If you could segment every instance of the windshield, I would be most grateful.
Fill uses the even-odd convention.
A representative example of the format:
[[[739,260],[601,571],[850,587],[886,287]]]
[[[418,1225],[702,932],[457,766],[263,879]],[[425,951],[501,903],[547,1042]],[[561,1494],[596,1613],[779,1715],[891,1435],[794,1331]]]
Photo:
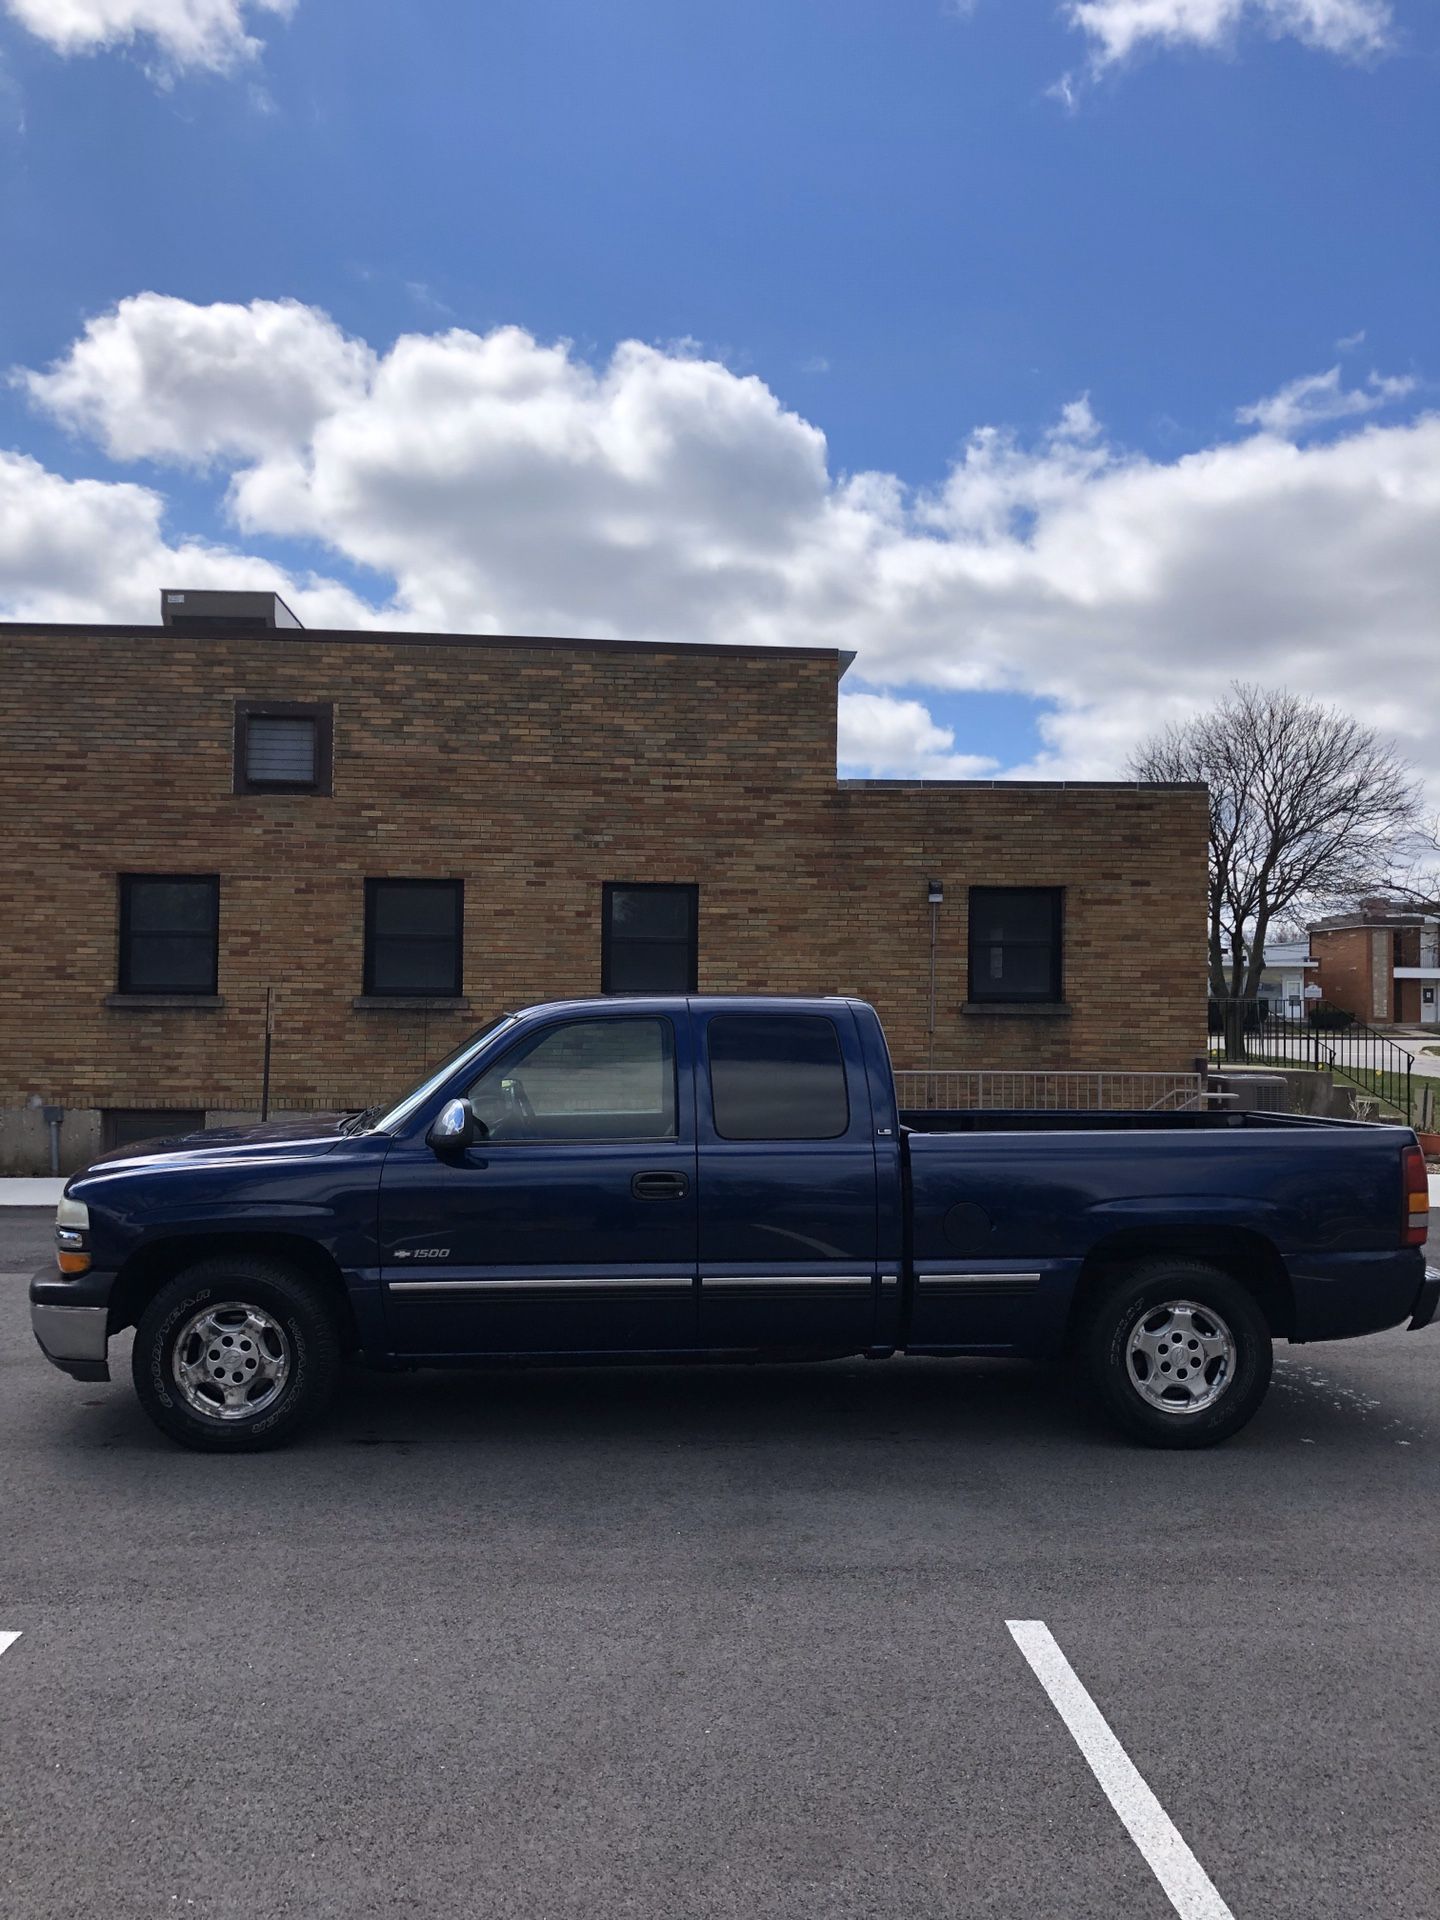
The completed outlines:
[[[496,1033],[513,1022],[515,1016],[509,1013],[500,1015],[470,1036],[432,1069],[423,1082],[376,1118],[373,1124],[377,1130],[393,1130],[403,1125],[433,1094],[458,1066]]]

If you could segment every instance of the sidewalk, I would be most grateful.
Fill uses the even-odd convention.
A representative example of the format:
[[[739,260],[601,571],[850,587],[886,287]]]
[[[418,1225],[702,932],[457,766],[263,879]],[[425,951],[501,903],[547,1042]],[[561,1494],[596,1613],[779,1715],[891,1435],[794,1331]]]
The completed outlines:
[[[34,1207],[53,1208],[61,1197],[65,1183],[64,1178],[0,1178],[0,1207]]]

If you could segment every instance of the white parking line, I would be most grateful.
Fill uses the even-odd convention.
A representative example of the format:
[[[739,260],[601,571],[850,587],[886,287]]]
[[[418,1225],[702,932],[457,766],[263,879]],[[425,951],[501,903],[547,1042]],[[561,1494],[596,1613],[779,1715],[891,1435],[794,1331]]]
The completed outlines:
[[[1007,1621],[1009,1631],[1068,1728],[1109,1801],[1182,1920],[1234,1920],[1234,1916],[1114,1734],[1043,1621]]]
[[[21,1633],[17,1631],[0,1631],[0,1654],[4,1653],[11,1645],[21,1637]]]

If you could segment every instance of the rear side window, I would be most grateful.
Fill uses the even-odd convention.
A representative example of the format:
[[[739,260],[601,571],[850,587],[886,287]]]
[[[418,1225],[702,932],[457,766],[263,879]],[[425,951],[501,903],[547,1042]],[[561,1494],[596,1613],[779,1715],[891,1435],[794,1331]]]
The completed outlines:
[[[711,1019],[708,1029],[708,1052],[715,1130],[723,1138],[733,1140],[832,1139],[848,1132],[849,1104],[839,1038],[833,1021],[823,1016],[778,1014],[726,1014]]]

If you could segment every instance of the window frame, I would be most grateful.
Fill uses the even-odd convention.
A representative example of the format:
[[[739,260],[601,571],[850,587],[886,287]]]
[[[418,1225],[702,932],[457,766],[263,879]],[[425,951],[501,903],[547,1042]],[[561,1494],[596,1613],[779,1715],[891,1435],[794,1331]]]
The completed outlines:
[[[566,1135],[553,1138],[531,1137],[520,1139],[486,1136],[482,1143],[487,1151],[562,1144],[575,1147],[617,1148],[682,1145],[687,1139],[683,1118],[679,1083],[680,1039],[675,1020],[665,1013],[637,1011],[618,1015],[600,1013],[578,1014],[543,1025],[537,1033],[519,1035],[507,1049],[464,1086],[464,1097],[468,1105],[473,1099],[475,1088],[492,1073],[504,1070],[517,1053],[524,1049],[520,1064],[557,1034],[582,1025],[646,1022],[660,1026],[667,1033],[673,1127],[670,1133],[644,1136],[600,1137],[582,1140]]]
[[[971,885],[967,893],[967,998],[970,1004],[982,1006],[1011,1005],[1059,1005],[1064,1003],[1064,939],[1066,916],[1066,889],[1062,886],[1013,886]],[[976,896],[996,894],[1045,896],[1051,904],[1051,925],[1048,939],[976,943]],[[1048,952],[1051,987],[1047,991],[1030,992],[1007,989],[996,991],[978,976],[977,959],[980,946],[987,952],[996,945]]]
[[[214,998],[218,995],[219,977],[220,880],[219,874],[128,871],[118,873],[118,927],[116,979],[118,994],[143,997],[160,995]],[[131,889],[136,882],[148,883],[205,885],[209,889],[210,913],[211,968],[208,983],[202,986],[186,985],[134,984],[131,945],[134,935]]]
[[[247,699],[235,700],[233,747],[233,790],[236,795],[295,794],[329,797],[333,790],[333,755],[334,703]],[[315,778],[307,782],[252,780],[248,773],[249,724],[256,719],[307,719],[315,724]]]
[[[698,919],[699,883],[637,881],[604,881],[602,887],[601,966],[600,990],[602,994],[623,997],[648,993],[663,997],[676,989],[615,988],[609,984],[616,942],[612,925],[612,902],[615,895],[622,892],[679,893],[685,895],[688,912],[686,936],[688,966],[686,975],[688,984],[680,992],[691,995],[698,992]],[[626,943],[623,935],[618,943],[622,948]]]
[[[362,992],[365,998],[397,1002],[459,999],[463,997],[465,929],[464,916],[464,879],[444,876],[368,876],[364,881]],[[377,985],[375,979],[375,912],[378,888],[450,888],[456,897],[454,968],[451,986],[414,991],[396,992]]]

